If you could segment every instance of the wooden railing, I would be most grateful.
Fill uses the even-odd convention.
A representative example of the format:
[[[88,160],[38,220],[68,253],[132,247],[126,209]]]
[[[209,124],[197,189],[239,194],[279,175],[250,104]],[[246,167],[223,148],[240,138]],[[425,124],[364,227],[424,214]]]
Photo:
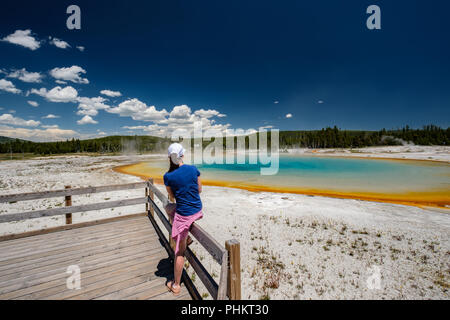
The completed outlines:
[[[79,188],[72,188],[68,186],[62,190],[4,195],[0,195],[0,203],[13,203],[21,201],[60,197],[65,197],[65,207],[56,208],[0,215],[0,223],[16,221],[61,215],[66,215],[66,225],[72,225],[72,213],[89,211],[142,204],[146,204],[147,215],[170,255],[174,258],[174,251],[170,244],[170,235],[172,226],[166,216],[154,201],[155,195],[161,202],[164,209],[170,203],[167,197],[154,185],[151,178],[150,181],[117,185]],[[219,283],[215,281],[191,250],[187,248],[185,255],[190,264],[210,294],[213,299],[227,299],[236,300],[241,299],[240,268],[240,249],[238,240],[228,240],[223,248],[215,239],[199,226],[194,223],[189,231],[221,267]],[[145,188],[145,196],[136,198],[81,205],[72,206],[72,195],[79,195],[133,189]],[[183,279],[187,288],[193,297],[201,299],[200,295],[185,271],[183,271]],[[155,213],[169,233],[167,239],[156,222]]]
[[[69,206],[57,208],[24,212],[20,213],[4,214],[0,215],[0,223],[24,220],[44,217],[48,217],[66,214],[104,209],[141,204],[147,203],[147,197],[139,197],[137,198],[112,201],[74,206]],[[148,184],[145,182],[139,182],[135,183],[117,185],[79,188],[73,189],[69,187],[65,189],[61,190],[26,193],[7,195],[0,195],[0,203],[10,202],[11,203],[19,201],[33,200],[58,197],[65,197],[67,206],[69,199],[71,205],[71,196],[104,192],[143,188]],[[71,222],[67,218],[66,222]]]

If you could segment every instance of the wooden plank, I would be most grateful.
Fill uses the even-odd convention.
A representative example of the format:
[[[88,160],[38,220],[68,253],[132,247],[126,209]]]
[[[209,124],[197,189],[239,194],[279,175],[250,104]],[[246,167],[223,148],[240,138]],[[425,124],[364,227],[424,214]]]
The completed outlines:
[[[102,239],[98,241],[85,244],[75,244],[71,247],[59,248],[55,250],[36,253],[2,261],[0,262],[1,266],[10,265],[13,263],[18,263],[29,260],[40,258],[49,258],[68,252],[73,252],[74,254],[80,251],[85,251],[90,248],[95,247],[109,248],[111,245],[115,245],[119,246],[128,244],[143,238],[141,234],[131,235],[119,236],[119,238],[115,238],[115,242],[107,241],[106,242]],[[153,235],[149,235],[150,238]]]
[[[220,300],[225,300],[227,299],[228,285],[228,252],[225,252],[223,256],[222,261],[223,261],[221,265],[220,277],[218,290],[218,294],[217,299]]]
[[[33,297],[33,299],[70,299],[82,294],[86,295],[91,292],[100,288],[105,288],[117,283],[127,280],[148,272],[150,270],[156,271],[157,266],[160,260],[167,256],[165,254],[161,254],[155,255],[148,256],[144,259],[140,259],[138,263],[130,264],[114,270],[114,271],[107,273],[103,272],[93,276],[85,277],[81,273],[81,290],[68,290],[65,284],[60,287],[62,290],[52,295],[48,295],[48,291],[44,291],[40,293],[36,293]],[[98,291],[94,292],[94,294],[99,292]]]
[[[47,245],[51,244],[54,245],[63,242],[67,242],[67,237],[71,237],[74,242],[83,240],[87,240],[91,238],[109,234],[118,234],[117,227],[111,226],[96,229],[90,228],[87,230],[81,230],[85,232],[73,233],[65,233],[55,234],[51,235],[46,238],[41,238],[34,241],[26,241],[21,242],[19,241],[9,242],[8,245],[0,247],[0,257],[2,256],[1,252],[5,252],[12,251],[12,249],[17,252],[23,249],[27,249],[35,247],[39,247],[43,245]],[[144,230],[148,230],[149,225],[141,224],[144,222],[135,222],[132,224],[123,224],[119,226],[126,229],[127,232],[136,231],[140,229]]]
[[[149,297],[148,300],[190,300],[192,299],[187,291],[188,290],[182,290],[184,289],[182,285],[181,289],[182,287],[180,294],[175,296],[172,292],[165,290],[167,291],[158,295]]]
[[[190,232],[199,242],[212,256],[219,264],[222,264],[222,260],[223,256],[226,251],[224,247],[220,245],[217,241],[202,228],[198,225],[194,223],[191,228]]]
[[[5,195],[0,195],[0,203],[21,201],[57,197],[63,197],[73,195],[78,195],[96,193],[134,189],[144,188],[147,184],[147,182],[138,182],[134,183],[115,185],[103,186],[89,187],[68,189],[56,190],[37,192],[28,193],[24,193]]]
[[[147,219],[141,220],[117,219],[118,224],[114,224],[114,219],[111,223],[96,224],[88,226],[84,228],[79,228],[64,230],[60,230],[60,232],[55,232],[47,234],[37,235],[37,236],[0,242],[0,250],[7,249],[12,246],[18,248],[21,246],[29,246],[32,244],[36,244],[50,242],[55,242],[65,238],[70,235],[72,237],[79,237],[93,234],[94,233],[98,233],[110,231],[117,231],[117,228],[134,228],[138,227],[147,228],[152,228]],[[141,219],[146,217],[141,216]]]
[[[118,299],[119,294],[118,296],[117,292],[130,292],[129,295],[139,292],[152,290],[153,288],[163,286],[165,279],[160,277],[156,276],[154,272],[147,273],[141,274],[132,278],[121,281],[113,284],[109,284],[107,287],[103,287],[92,290],[86,293],[71,297],[70,299],[84,300],[89,299],[98,299],[98,297],[102,297],[109,296],[109,298],[101,298],[101,300],[110,299]],[[111,298],[111,294],[116,294],[116,298]],[[124,299],[121,296],[120,299]]]
[[[154,239],[142,239],[144,240],[132,246],[128,246],[117,249],[94,253],[88,252],[83,255],[71,258],[70,256],[66,256],[59,259],[52,259],[47,262],[43,261],[38,264],[27,265],[17,269],[16,273],[13,269],[8,270],[8,273],[2,271],[1,276],[0,283],[15,278],[24,278],[31,275],[52,270],[56,272],[58,268],[63,268],[73,264],[73,260],[80,263],[84,263],[89,266],[90,264],[103,261],[106,259],[114,259],[122,256],[126,256],[132,254],[137,251],[145,251],[148,247],[148,241],[154,241]],[[155,250],[161,248],[155,247]]]
[[[165,279],[158,277],[153,273],[151,273],[149,279],[150,280],[141,279],[140,277],[134,278],[130,281],[120,288],[113,288],[117,290],[105,294],[96,296],[94,299],[99,300],[111,300],[124,299],[128,296],[144,291],[149,290],[157,286],[165,285]]]
[[[66,196],[65,197],[65,206],[72,206],[72,196],[70,195]],[[66,224],[72,224],[72,213],[66,213]],[[70,186],[65,186],[65,189],[69,189],[72,187]]]
[[[103,237],[94,234],[88,238],[81,240],[78,242],[73,243],[69,241],[58,240],[62,242],[53,246],[52,242],[44,246],[35,248],[32,247],[28,250],[24,248],[16,252],[13,247],[6,252],[2,252],[1,259],[0,272],[8,265],[28,261],[34,259],[57,255],[62,252],[61,249],[69,250],[74,253],[101,245],[116,243],[122,240],[140,239],[140,238],[145,237],[156,238],[155,234],[144,229],[129,230],[125,233],[111,232]],[[25,257],[28,259],[21,259]]]
[[[107,268],[111,271],[123,266],[132,265],[148,259],[153,256],[164,254],[164,250],[157,249],[150,250],[148,251],[144,250],[141,252],[134,252],[125,254],[117,257],[113,257],[108,261],[92,266],[83,264],[78,261],[74,261],[68,265],[78,264],[82,270],[82,277],[85,277],[99,269],[103,269]],[[59,274],[54,274],[48,273],[48,275],[44,277],[45,273],[40,275],[41,279],[38,277],[29,277],[20,281],[10,284],[7,288],[3,283],[0,289],[7,295],[11,292],[15,292],[14,295],[19,296],[30,292],[27,288],[36,287],[32,291],[39,291],[46,288],[50,288],[59,284],[66,284],[63,280],[67,278],[66,270],[62,270]]]
[[[97,276],[92,278],[89,285],[85,286],[82,291],[67,293],[62,297],[65,299],[93,299],[99,296],[123,289],[133,285],[133,283],[140,282],[147,282],[158,278],[164,280],[155,274],[155,273],[161,260],[168,256],[165,252],[157,256],[155,255],[137,267],[139,268],[132,267],[119,270],[115,273],[111,273],[109,277],[104,277],[100,280]]]
[[[45,236],[22,239],[19,239],[2,243],[0,250],[7,250],[12,247],[16,250],[24,248],[29,248],[37,245],[50,243],[55,244],[61,241],[65,241],[69,236],[74,238],[72,240],[87,239],[84,237],[91,237],[98,234],[99,235],[107,233],[117,233],[118,228],[123,228],[129,231],[140,229],[149,229],[151,227],[147,220],[141,221],[126,221],[117,225],[108,224],[93,226],[77,230],[73,232],[69,231],[59,232],[45,235]]]
[[[97,254],[101,254],[105,252],[109,252],[115,249],[120,249],[141,244],[145,244],[149,246],[149,241],[153,241],[157,237],[153,234],[150,234],[144,237],[138,236],[130,238],[128,237],[113,243],[109,242],[94,246],[89,244],[70,251],[66,250],[62,251],[58,249],[58,253],[54,254],[55,251],[50,252],[46,252],[46,255],[25,256],[25,258],[20,261],[7,264],[1,266],[0,273],[2,275],[10,274],[8,272],[14,272],[15,269],[20,270],[21,268],[38,267],[43,264],[48,264],[48,261],[55,262],[69,260],[73,257],[75,259]]]
[[[103,277],[107,278],[115,272],[123,270],[130,267],[145,263],[154,258],[156,259],[160,259],[165,256],[164,251],[161,251],[157,256],[152,252],[142,252],[117,259],[111,260],[105,263],[86,268],[80,267],[83,270],[81,275],[82,279],[82,284],[93,280],[97,281]],[[0,286],[0,299],[11,299],[30,294],[55,287],[56,292],[62,288],[62,291],[67,290],[66,283],[67,273],[62,273],[43,277],[39,277],[25,281],[20,281],[6,287]]]
[[[45,279],[41,281],[36,280],[32,282],[20,282],[6,288],[1,288],[5,292],[0,295],[0,299],[6,299],[17,298],[21,296],[28,295],[35,293],[41,294],[42,290],[51,290],[51,294],[66,290],[67,289],[66,280],[68,276],[64,271],[60,273],[45,277]],[[125,266],[134,265],[147,260],[153,255],[149,254],[141,254],[137,260],[137,254],[132,257],[123,257],[120,259],[116,259],[115,264],[104,264],[103,268],[101,266],[85,268],[81,275],[83,283],[87,278],[85,277],[101,274],[100,269],[107,269],[111,272],[119,269]]]
[[[155,241],[157,238],[149,236],[141,239],[138,243],[121,247],[109,248],[105,251],[103,251],[92,253],[94,248],[82,251],[72,255],[66,255],[59,258],[53,257],[42,259],[31,264],[21,266],[17,266],[16,264],[11,265],[9,269],[0,271],[0,283],[13,278],[22,278],[29,275],[53,269],[54,270],[59,267],[66,267],[75,260],[87,263],[94,261],[98,262],[102,259],[110,259],[118,256],[119,255],[125,255],[137,251],[148,249],[148,241]]]
[[[168,292],[168,288],[163,284],[161,285],[152,287],[151,290],[145,290],[131,295],[124,298],[124,299],[129,300],[145,300],[150,299],[163,293]]]
[[[123,215],[115,217],[102,219],[98,219],[80,223],[49,228],[32,231],[16,234],[9,234],[0,236],[0,249],[6,247],[10,245],[9,241],[13,240],[17,241],[19,238],[22,243],[29,241],[33,242],[45,237],[46,239],[58,234],[60,230],[68,232],[70,230],[77,233],[81,232],[88,229],[87,227],[94,227],[92,226],[101,227],[105,224],[111,223],[121,223],[122,220],[137,221],[137,217],[138,218],[146,217],[147,213],[137,213],[133,214]]]
[[[3,261],[8,261],[26,256],[44,254],[44,255],[48,252],[59,251],[62,249],[69,250],[82,246],[94,245],[99,243],[103,243],[124,239],[128,237],[136,237],[149,235],[147,229],[141,229],[137,230],[134,230],[127,233],[112,232],[111,234],[103,237],[99,236],[95,236],[86,240],[82,240],[77,243],[73,243],[67,242],[53,246],[51,243],[45,246],[40,247],[36,247],[26,248],[21,250],[15,251],[10,251],[2,252],[0,257],[0,261],[1,265],[8,264]]]
[[[165,286],[166,276],[170,277],[173,273],[173,268],[169,265],[167,265],[161,269],[161,259],[158,263],[157,268],[146,270],[142,273],[138,273],[133,277],[129,277],[117,279],[114,283],[109,282],[105,284],[104,282],[98,283],[97,288],[76,296],[70,297],[70,299],[94,299],[98,297],[113,294],[118,295],[118,292],[121,292],[122,297],[144,291],[148,291],[157,286]],[[133,289],[135,291],[130,291],[129,289]],[[127,294],[124,292],[130,292]]]
[[[148,214],[149,214],[154,217],[154,209],[152,205],[149,205],[151,204],[147,202],[146,207],[147,205],[147,210]],[[145,195],[148,196],[152,199],[153,202],[154,198],[154,193],[152,189],[150,189],[147,185],[146,189],[148,193],[148,194]],[[148,180],[149,183],[153,185],[153,180],[152,178]]]
[[[167,196],[166,196],[153,184],[149,182],[147,182],[148,187],[152,190],[157,197],[162,203],[163,208],[165,207],[169,204],[169,200]]]
[[[186,293],[180,293],[180,295],[175,297],[175,300],[192,300],[192,298],[189,294],[189,292],[184,292]]]
[[[32,219],[44,217],[48,217],[70,213],[98,210],[118,207],[135,205],[139,204],[143,204],[147,202],[147,198],[144,197],[130,199],[111,201],[100,203],[89,204],[69,207],[65,207],[42,210],[19,213],[10,214],[6,214],[0,215],[0,223],[16,221],[27,219]]]
[[[77,290],[71,290],[66,287],[65,279],[61,279],[57,286],[53,286],[39,291],[33,291],[29,294],[19,297],[19,299],[44,299],[49,300],[76,299],[77,296],[88,294],[92,291],[99,289],[107,290],[107,287],[115,284],[115,283],[127,280],[149,272],[149,270],[153,270],[157,265],[162,256],[153,256],[127,267],[123,267],[122,269],[116,269],[108,273],[109,274],[100,273],[94,276],[84,277],[81,274],[81,289]]]
[[[1,243],[0,251],[3,250],[7,250],[12,246],[17,249],[21,247],[29,247],[35,244],[44,244],[50,242],[55,243],[64,239],[69,236],[73,237],[77,237],[90,236],[94,234],[99,234],[116,230],[122,226],[133,229],[140,227],[143,228],[148,228],[149,226],[136,221],[132,223],[126,224],[120,224],[115,226],[107,224],[100,224],[89,226],[85,228],[79,228],[71,230],[60,230],[59,232],[55,232],[47,234],[44,234],[33,237],[29,237],[20,239],[11,240]],[[34,238],[37,240],[33,241]]]
[[[121,251],[113,254],[100,256],[94,256],[77,260],[66,261],[59,263],[42,267],[32,270],[27,270],[27,272],[21,272],[21,274],[16,277],[14,275],[9,275],[9,279],[2,279],[0,282],[1,286],[11,285],[25,281],[25,282],[37,279],[37,278],[32,276],[48,277],[60,274],[66,274],[68,265],[76,265],[80,267],[82,272],[91,268],[107,264],[111,261],[117,261],[125,259],[130,256],[136,257],[147,256],[160,255],[165,252],[159,248],[155,248],[147,252],[143,246],[142,246],[134,248],[141,251]]]
[[[51,268],[47,268],[41,271],[33,272],[30,274],[22,276],[24,277],[5,276],[9,279],[3,279],[0,283],[0,287],[8,286],[16,283],[24,281],[28,283],[31,281],[51,275],[55,273],[60,272],[64,273],[69,265],[73,264],[77,264],[89,267],[91,266],[85,264],[88,263],[81,260],[69,260]],[[115,258],[127,257],[135,254],[138,255],[142,253],[159,252],[164,250],[160,246],[158,247],[148,248],[147,250],[143,250],[140,252],[132,252],[132,251],[124,253],[122,256],[114,257],[116,256],[111,256],[104,258],[100,258],[104,260],[98,262],[97,266],[103,265],[103,263],[107,263]],[[60,269],[57,268],[60,267]]]
[[[228,252],[229,263],[228,264],[228,277],[227,275],[228,288],[227,293],[230,300],[241,300],[241,287],[240,252],[240,244],[238,240],[233,239],[226,241],[225,245]]]
[[[66,242],[62,244],[55,244],[50,243],[46,245],[33,247],[15,251],[7,252],[2,252],[0,256],[0,262],[20,257],[42,253],[57,250],[63,249],[70,250],[72,247],[85,244],[93,245],[96,243],[102,243],[108,241],[113,241],[120,238],[136,236],[144,236],[148,234],[148,231],[145,229],[139,229],[127,233],[113,232],[109,235],[105,236],[98,236],[94,235],[94,237],[84,240],[80,240],[78,243]]]

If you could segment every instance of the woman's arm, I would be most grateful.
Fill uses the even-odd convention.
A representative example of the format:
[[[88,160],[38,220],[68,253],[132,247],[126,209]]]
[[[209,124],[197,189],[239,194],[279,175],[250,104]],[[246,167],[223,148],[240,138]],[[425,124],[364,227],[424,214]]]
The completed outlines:
[[[173,192],[169,186],[166,186],[166,190],[167,190],[169,196],[169,200],[172,202],[174,202],[175,198]]]
[[[202,191],[202,184],[201,179],[202,178],[198,177],[198,192],[201,193]]]

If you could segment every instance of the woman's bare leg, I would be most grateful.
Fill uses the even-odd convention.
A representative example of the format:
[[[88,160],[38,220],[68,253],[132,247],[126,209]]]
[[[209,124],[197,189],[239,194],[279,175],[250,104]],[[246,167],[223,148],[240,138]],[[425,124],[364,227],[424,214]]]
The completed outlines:
[[[186,242],[187,238],[186,236],[179,244],[179,250],[176,256],[175,255],[174,272],[174,283],[175,287],[179,286],[180,285],[182,272],[184,265],[184,255],[186,248]]]

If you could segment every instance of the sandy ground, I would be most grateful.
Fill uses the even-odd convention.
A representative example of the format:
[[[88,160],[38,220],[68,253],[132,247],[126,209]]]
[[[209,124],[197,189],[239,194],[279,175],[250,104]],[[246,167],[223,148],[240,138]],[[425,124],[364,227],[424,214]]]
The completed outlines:
[[[430,210],[407,206],[352,200],[277,193],[255,193],[244,190],[205,186],[202,195],[204,206],[204,218],[197,222],[221,243],[233,238],[238,239],[241,245],[242,297],[246,299],[449,299],[450,271],[450,217],[448,211]],[[139,178],[118,173],[111,170],[114,166],[145,160],[151,156],[127,156],[105,157],[66,156],[20,161],[0,161],[0,194],[7,194],[64,188],[65,184],[75,187],[113,184],[140,181]],[[64,224],[63,217],[54,217],[14,223],[0,224],[0,235],[32,230]],[[56,198],[7,204],[0,204],[0,214],[26,211],[61,206],[64,200]],[[142,196],[143,190],[130,190],[73,197],[73,205]],[[73,223],[145,211],[142,205],[130,207],[103,210],[96,212],[73,214]],[[194,242],[192,248],[213,277],[218,281],[219,267],[198,243]],[[443,160],[448,154],[448,149],[437,149],[411,153],[396,149],[388,154],[403,155]],[[188,274],[193,278],[201,294],[208,298],[207,292],[193,272],[192,267],[187,267]],[[363,153],[367,153],[374,148],[365,148]],[[370,151],[375,156],[380,154]]]

